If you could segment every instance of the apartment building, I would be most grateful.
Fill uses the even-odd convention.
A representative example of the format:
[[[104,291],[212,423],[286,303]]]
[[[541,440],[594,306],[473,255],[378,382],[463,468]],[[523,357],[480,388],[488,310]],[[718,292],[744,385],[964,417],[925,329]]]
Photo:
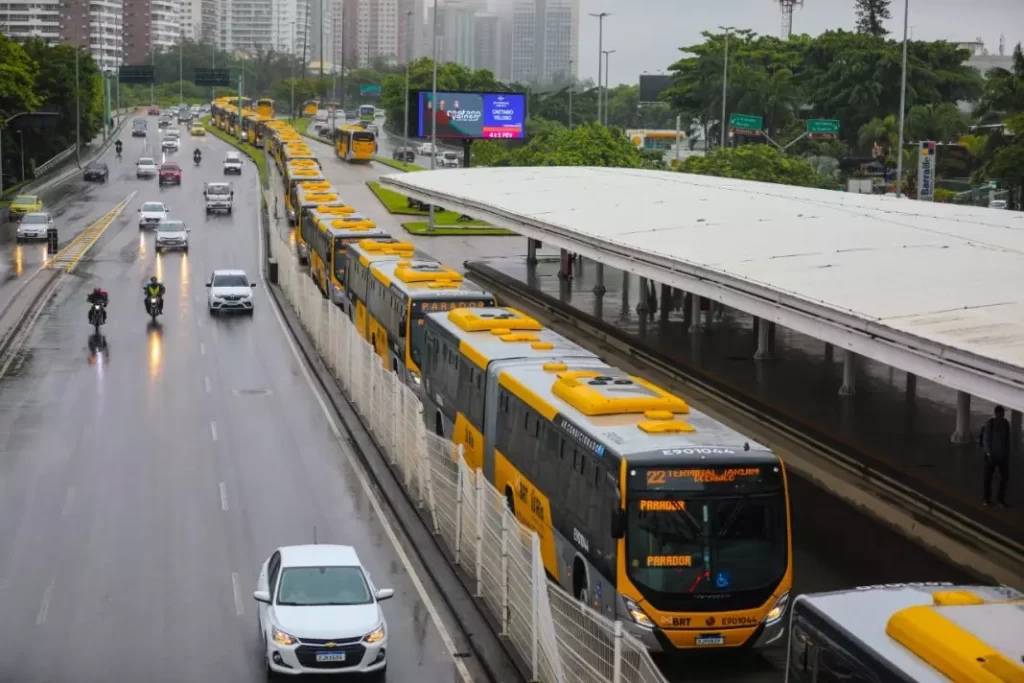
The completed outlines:
[[[123,63],[124,45],[124,24],[125,8],[123,0],[64,0],[61,6],[60,29],[60,39],[70,44],[80,46],[91,54],[98,67],[103,71],[114,71]]]
[[[40,38],[52,45],[61,41],[61,0],[9,0],[0,5],[0,31],[12,39],[21,40],[32,38]]]
[[[399,0],[344,0],[342,23],[342,34],[345,66],[351,65],[360,68],[367,68],[380,58],[397,64],[400,51],[401,36],[399,32]]]
[[[579,0],[515,0],[512,17],[510,78],[517,82],[550,83],[557,80],[565,80],[566,76],[577,77],[579,58],[579,39],[580,19]]]
[[[503,49],[503,38],[501,20],[496,14],[477,14],[474,18],[473,43],[473,68],[490,70],[500,80],[509,76],[503,74],[503,65],[502,61]]]

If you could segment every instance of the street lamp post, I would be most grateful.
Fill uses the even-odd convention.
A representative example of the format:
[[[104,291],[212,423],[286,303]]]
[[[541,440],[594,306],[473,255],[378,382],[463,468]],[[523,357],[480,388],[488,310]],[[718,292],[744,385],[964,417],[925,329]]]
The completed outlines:
[[[179,36],[179,106],[183,101],[183,51],[184,35],[182,32]]]
[[[573,102],[574,80],[572,69],[573,61],[570,57],[569,64],[569,71],[568,75],[570,80],[568,98],[568,126],[571,130],[573,126]]]
[[[81,49],[80,45],[75,45],[75,121],[76,143],[76,164],[81,167],[80,152],[81,148],[80,131],[80,101],[79,78],[79,53]]]
[[[19,138],[20,146],[21,175],[21,180],[23,184],[25,181],[25,165],[24,142],[23,131],[20,130],[16,131]]]
[[[611,14],[607,12],[591,13],[590,16],[598,18],[599,22],[599,51],[597,89],[598,87],[597,112],[598,123],[602,122],[602,94],[601,90],[602,78],[603,33],[603,19]]]
[[[291,75],[290,79],[291,83],[291,88],[289,116],[289,121],[294,120],[295,106],[295,69],[294,54],[292,54],[290,61]],[[295,36],[295,30],[296,22],[292,21],[292,35]]]
[[[726,140],[726,134],[727,118],[726,114],[727,100],[728,70],[729,48],[729,42],[730,32],[736,28],[731,26],[727,27],[718,26],[725,31],[725,41],[723,71],[722,98],[720,129],[720,148],[724,148]]]
[[[907,74],[909,0],[905,0],[904,24],[902,54],[902,65],[900,99],[899,126],[898,138],[897,159],[896,197],[902,197],[903,160],[904,128],[906,105],[906,96]]]
[[[410,76],[411,55],[412,51],[411,40],[411,30],[413,11],[407,11],[405,24],[406,32],[405,40],[406,46],[406,59],[405,88],[404,105],[402,109],[405,113],[404,119],[404,146],[409,147],[409,114],[408,110],[409,104]]]
[[[609,78],[610,68],[610,55],[616,52],[616,50],[612,50],[608,51],[603,51],[605,61],[604,78],[605,76],[604,98],[605,98],[603,112],[604,118],[603,125],[607,126],[608,114],[608,97],[610,89],[610,82]]]
[[[438,0],[434,0],[432,30],[432,80],[431,119],[431,147],[430,170],[436,170],[436,134],[437,112],[437,44],[438,22]],[[429,207],[428,232],[435,232],[435,208],[432,202]]]

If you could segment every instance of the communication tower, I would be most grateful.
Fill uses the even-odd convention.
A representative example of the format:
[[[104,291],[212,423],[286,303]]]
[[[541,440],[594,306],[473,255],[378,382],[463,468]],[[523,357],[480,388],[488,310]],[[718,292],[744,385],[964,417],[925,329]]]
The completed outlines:
[[[805,0],[776,0],[780,5],[782,14],[781,31],[781,39],[788,40],[792,32],[793,20],[793,14],[795,7],[802,7]]]

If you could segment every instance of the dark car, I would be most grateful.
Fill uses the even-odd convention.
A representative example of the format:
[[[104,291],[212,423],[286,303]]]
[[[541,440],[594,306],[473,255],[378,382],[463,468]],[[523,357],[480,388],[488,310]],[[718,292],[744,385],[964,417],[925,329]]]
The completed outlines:
[[[166,162],[160,166],[159,173],[159,185],[170,184],[174,184],[181,185],[182,173],[180,166],[174,162]]]
[[[109,175],[109,170],[106,163],[93,161],[89,163],[84,170],[84,180],[89,181],[94,181],[107,182]]]
[[[416,150],[411,147],[399,147],[394,150],[393,155],[394,160],[402,161],[408,163],[414,163],[416,160]]]
[[[165,114],[161,116],[158,122],[158,127],[163,128],[167,127],[171,124],[171,120],[172,120],[170,116]]]
[[[148,108],[148,115],[153,116],[159,116],[160,114],[160,108],[157,106],[152,106]]]

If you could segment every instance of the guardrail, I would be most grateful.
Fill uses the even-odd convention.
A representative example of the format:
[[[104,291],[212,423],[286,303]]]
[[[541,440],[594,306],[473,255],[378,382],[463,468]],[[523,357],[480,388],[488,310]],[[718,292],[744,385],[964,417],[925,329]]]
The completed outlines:
[[[34,175],[34,179],[40,179],[51,170],[75,154],[76,148],[76,144],[70,146],[47,161],[35,168]]]
[[[507,507],[504,496],[479,472],[469,468],[459,446],[428,431],[423,420],[423,407],[417,396],[383,365],[370,344],[362,338],[347,316],[323,296],[312,280],[300,267],[291,246],[273,229],[269,229],[269,252],[278,264],[278,282],[320,354],[376,440],[388,461],[401,475],[403,485],[412,500],[426,515],[454,563],[463,569],[475,585],[475,592],[497,623],[499,631],[526,664],[531,680],[546,683],[666,683],[643,644],[623,630],[621,623],[609,619],[581,603],[546,578],[537,534],[520,523]]]

